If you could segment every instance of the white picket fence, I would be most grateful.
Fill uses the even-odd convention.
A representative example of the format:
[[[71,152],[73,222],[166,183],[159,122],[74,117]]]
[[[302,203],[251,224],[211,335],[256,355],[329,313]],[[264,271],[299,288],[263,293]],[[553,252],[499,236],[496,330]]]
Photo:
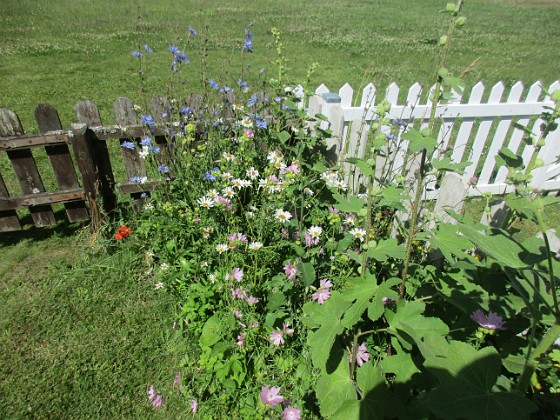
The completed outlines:
[[[524,97],[524,85],[520,82],[515,83],[504,97],[505,87],[501,81],[491,88],[489,94],[485,95],[485,86],[480,82],[472,88],[469,95],[455,93],[452,99],[438,107],[436,116],[441,122],[437,138],[442,150],[450,146],[452,163],[471,162],[464,172],[463,179],[465,186],[475,175],[478,179],[476,186],[471,186],[466,193],[470,196],[476,196],[487,191],[495,195],[511,191],[511,187],[505,183],[507,168],[497,166],[495,158],[500,148],[507,146],[512,152],[521,152],[525,165],[530,160],[533,148],[522,142],[523,131],[513,126],[513,121],[530,128],[534,136],[539,138],[541,121],[538,117],[547,107],[553,106],[551,99],[546,95],[540,82],[533,83]],[[329,122],[322,122],[323,129],[329,127],[334,133],[328,144],[341,160],[347,157],[364,157],[370,124],[376,117],[376,98],[380,101],[385,98],[391,103],[390,118],[418,124],[421,128],[428,125],[431,103],[423,93],[420,85],[416,83],[409,89],[404,103],[399,103],[399,86],[391,84],[384,95],[378,95],[373,84],[367,85],[354,106],[354,90],[347,83],[335,94],[324,85],[319,86],[309,101],[307,109],[310,116],[320,113],[326,116]],[[560,190],[560,128],[548,135],[545,145],[538,155],[545,162],[544,166],[534,171],[531,185],[542,190]],[[390,161],[390,171],[394,174],[400,173],[414,180],[415,161],[407,153],[408,141],[401,140],[402,128],[397,134],[397,140],[388,140],[387,154]],[[438,197],[439,189],[434,177],[428,184],[424,195],[427,200]],[[560,88],[560,81],[556,81],[548,89],[549,94]],[[382,132],[389,134],[392,127],[382,127]],[[378,158],[378,168],[388,160]],[[361,180],[353,179],[355,188]],[[299,86],[294,93],[302,94]]]

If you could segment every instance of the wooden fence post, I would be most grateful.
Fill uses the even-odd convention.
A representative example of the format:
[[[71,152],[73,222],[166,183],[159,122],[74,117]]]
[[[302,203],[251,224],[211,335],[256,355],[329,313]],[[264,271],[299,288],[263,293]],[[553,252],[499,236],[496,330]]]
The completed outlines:
[[[24,194],[34,194],[46,191],[44,186],[34,159],[30,149],[21,149],[19,150],[8,150],[7,154],[12,164],[16,176],[19,182],[21,189]],[[19,119],[17,115],[8,109],[2,108],[0,111],[0,137],[20,135],[24,132]],[[35,226],[40,227],[51,225],[56,223],[53,211],[51,205],[37,205],[29,208]]]
[[[74,189],[79,187],[74,168],[67,144],[56,144],[58,145],[44,146],[52,166],[58,186],[62,190]],[[39,104],[35,110],[35,117],[41,134],[51,131],[62,130],[62,126],[56,109],[48,104]],[[69,222],[81,221],[88,220],[88,213],[84,201],[75,201],[73,202],[64,203]]]
[[[114,176],[108,151],[105,141],[100,141],[92,130],[87,130],[86,135],[87,141],[91,148],[96,165],[97,178],[99,182],[103,201],[103,206],[105,213],[112,216],[117,204],[117,198],[114,190],[115,186]],[[78,122],[86,124],[91,127],[101,126],[101,120],[98,108],[94,103],[88,100],[79,100],[75,107]]]

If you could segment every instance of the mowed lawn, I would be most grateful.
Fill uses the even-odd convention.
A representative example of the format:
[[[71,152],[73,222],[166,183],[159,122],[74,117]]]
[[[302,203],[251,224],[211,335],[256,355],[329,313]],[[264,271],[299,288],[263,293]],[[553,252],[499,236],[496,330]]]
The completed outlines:
[[[126,96],[140,103],[142,95],[167,94],[171,89],[175,97],[188,92],[201,92],[204,81],[212,78],[223,84],[234,86],[242,71],[252,72],[254,78],[276,78],[275,53],[271,28],[277,28],[282,34],[285,56],[288,61],[288,82],[303,82],[312,63],[319,63],[311,81],[312,87],[323,83],[335,91],[347,81],[357,90],[363,81],[375,83],[379,89],[394,81],[405,90],[416,81],[424,85],[432,84],[435,67],[435,42],[444,30],[445,15],[437,12],[446,7],[446,0],[248,0],[243,2],[218,0],[100,0],[93,2],[86,0],[0,0],[0,106],[9,108],[20,114],[25,130],[36,131],[32,112],[38,103],[48,102],[59,109],[64,127],[75,121],[73,106],[78,99],[86,98],[98,103],[105,122],[113,123],[112,104],[118,96]],[[560,2],[553,0],[467,0],[464,7],[467,24],[454,39],[448,67],[457,75],[468,69],[463,78],[471,85],[480,80],[489,85],[501,80],[509,86],[520,79],[529,85],[540,79],[546,86],[560,77],[558,47],[560,43]],[[191,63],[173,77],[170,67],[171,54],[167,49],[168,44],[176,44],[188,54]],[[154,52],[146,62],[144,83],[138,78],[139,60],[131,56],[132,51],[140,49],[147,42]],[[254,54],[241,54],[245,27],[253,22]],[[189,25],[199,33],[197,38],[187,36]]]

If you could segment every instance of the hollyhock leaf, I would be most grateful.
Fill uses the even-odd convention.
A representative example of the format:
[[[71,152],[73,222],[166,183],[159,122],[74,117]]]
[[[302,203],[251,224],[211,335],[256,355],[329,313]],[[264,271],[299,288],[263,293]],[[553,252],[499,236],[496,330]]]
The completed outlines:
[[[301,273],[301,279],[304,285],[307,287],[314,283],[316,276],[315,270],[313,264],[308,262],[302,263],[304,262],[301,262],[297,264],[298,272]]]
[[[345,401],[357,399],[354,383],[350,377],[348,361],[348,355],[346,351],[342,351],[342,356],[338,365],[332,373],[328,374],[322,374],[317,381],[316,394],[319,401],[320,410],[323,417],[329,417],[335,413]]]
[[[384,372],[395,374],[395,383],[405,383],[411,379],[414,374],[420,372],[410,355],[406,353],[400,353],[395,355],[384,358],[381,362],[381,367]],[[368,365],[366,363],[362,368]]]
[[[281,131],[281,132],[277,134],[277,139],[283,143],[286,143],[291,137],[290,133],[286,131]]]
[[[430,136],[424,136],[421,132],[416,129],[411,127],[407,132],[402,135],[402,140],[409,140],[409,152],[415,153],[425,149],[429,151],[433,150],[437,144],[437,140]]]
[[[352,196],[348,200],[342,196],[338,194],[333,194],[333,197],[337,200],[338,204],[333,204],[333,207],[338,209],[338,210],[346,212],[359,213],[362,208],[364,207],[365,203],[363,199]]]
[[[384,188],[381,192],[381,197],[378,203],[379,206],[388,207],[398,210],[404,210],[405,208],[402,203],[404,201],[410,199],[410,197],[403,188],[392,185]]]
[[[385,305],[382,298],[386,297],[390,299],[398,299],[398,293],[394,290],[397,285],[401,283],[401,279],[395,277],[387,280],[379,285],[375,294],[371,302],[368,306],[368,316],[370,320],[375,321],[381,317],[385,311]]]
[[[327,361],[331,353],[331,349],[337,336],[342,333],[344,329],[341,323],[341,319],[350,304],[341,296],[339,292],[333,291],[331,296],[323,305],[319,305],[315,302],[311,302],[303,306],[304,314],[303,320],[304,324],[311,328],[319,326],[317,330],[313,331],[308,334],[307,342],[310,347],[312,359],[314,366],[322,370],[326,368]]]
[[[281,307],[286,303],[286,298],[283,292],[275,291],[271,291],[269,295],[268,296],[268,301],[266,307],[267,312],[273,312],[275,311]],[[282,276],[282,277],[284,281],[284,276]]]
[[[287,314],[288,313],[282,311],[278,311],[276,312],[271,312],[267,313],[265,320],[265,325],[272,328],[274,325],[277,319],[279,319],[284,318]]]
[[[436,376],[441,384],[429,393],[426,400],[431,410],[438,416],[444,418],[457,418],[459,412],[461,417],[469,420],[505,418],[529,418],[529,414],[538,408],[521,394],[506,392],[492,392],[500,373],[502,364],[496,349],[492,347],[487,347],[477,350],[467,343],[452,341],[449,345],[449,351],[446,357],[426,358],[425,367]]]
[[[347,158],[345,161],[349,163],[354,164],[367,178],[367,176],[371,176],[373,174],[373,170],[372,166],[367,163],[364,159],[354,158]]]
[[[372,247],[368,249],[367,253],[368,257],[375,259],[377,261],[386,261],[388,258],[403,259],[405,255],[405,248],[403,245],[399,245],[396,238],[388,238],[390,239],[383,240],[383,239],[378,242]],[[370,244],[374,244],[371,241]]]
[[[456,260],[453,256],[455,256],[461,259],[466,259],[473,263],[473,264],[480,265],[476,259],[465,251],[472,249],[472,244],[466,237],[456,234],[460,230],[456,225],[448,223],[439,223],[437,229],[437,231],[428,235],[427,237],[422,238],[419,234],[418,239],[429,239],[432,248],[437,249],[442,253],[446,260],[452,264],[455,264]]]

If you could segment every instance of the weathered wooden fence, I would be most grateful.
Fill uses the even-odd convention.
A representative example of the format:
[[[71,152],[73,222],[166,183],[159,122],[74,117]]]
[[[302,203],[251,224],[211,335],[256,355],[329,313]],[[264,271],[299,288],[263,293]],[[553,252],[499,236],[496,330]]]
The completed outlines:
[[[0,173],[0,232],[20,230],[21,225],[17,210],[28,207],[36,227],[55,224],[52,203],[63,203],[70,222],[98,218],[100,202],[107,214],[115,209],[118,194],[130,194],[134,200],[157,187],[157,181],[141,183],[130,180],[135,177],[145,177],[147,172],[138,148],[120,148],[126,175],[122,182],[116,182],[107,142],[113,141],[131,141],[138,145],[142,137],[148,135],[156,141],[165,159],[168,133],[164,124],[148,127],[141,123],[129,98],[119,98],[114,104],[116,126],[103,126],[98,108],[91,101],[81,100],[75,106],[78,124],[72,124],[70,130],[63,130],[56,110],[48,104],[39,105],[35,111],[40,135],[25,135],[18,116],[8,109],[0,109],[0,151],[6,152],[21,190],[22,195],[11,195]],[[427,200],[439,197],[435,211],[451,205],[466,195],[477,195],[486,191],[496,195],[508,192],[505,168],[496,168],[495,155],[504,144],[515,153],[521,148],[523,159],[527,164],[533,148],[522,144],[523,131],[514,127],[514,122],[530,127],[537,138],[541,121],[538,117],[552,102],[538,82],[532,85],[522,101],[523,85],[517,82],[511,89],[506,100],[501,100],[505,88],[501,82],[492,88],[487,100],[483,101],[485,87],[480,83],[474,86],[465,104],[457,93],[448,103],[438,107],[437,117],[441,119],[438,136],[441,148],[452,147],[451,160],[456,163],[470,161],[463,177],[449,176],[441,182],[431,179],[423,195]],[[376,87],[370,84],[363,91],[358,106],[353,106],[353,90],[347,83],[336,93],[329,92],[325,85],[320,86],[306,104],[309,115],[324,114],[329,120],[322,125],[330,127],[334,134],[328,145],[340,160],[351,156],[364,157],[369,129],[376,116]],[[385,167],[391,175],[401,174],[407,177],[413,186],[418,162],[407,151],[408,143],[400,138],[404,129],[387,126],[381,130],[389,135],[385,156],[378,158],[378,171]],[[409,89],[405,102],[399,103],[399,88],[394,84],[389,87],[385,96],[391,103],[390,118],[426,127],[431,103],[427,98],[422,101],[422,89],[417,83]],[[539,156],[546,164],[534,172],[533,186],[543,190],[560,190],[560,129],[549,134]],[[32,152],[33,148],[44,148],[58,186],[57,191],[46,191]],[[170,106],[165,97],[157,97],[150,103],[152,116],[169,115]],[[356,188],[361,181],[358,175],[351,179],[348,165],[347,178]],[[477,185],[467,188],[467,181],[476,175]],[[548,88],[549,94],[560,88],[560,83],[556,82]],[[196,106],[199,96],[191,95],[191,105]],[[302,96],[302,87],[293,90],[294,96]],[[463,190],[458,196],[447,192]]]

